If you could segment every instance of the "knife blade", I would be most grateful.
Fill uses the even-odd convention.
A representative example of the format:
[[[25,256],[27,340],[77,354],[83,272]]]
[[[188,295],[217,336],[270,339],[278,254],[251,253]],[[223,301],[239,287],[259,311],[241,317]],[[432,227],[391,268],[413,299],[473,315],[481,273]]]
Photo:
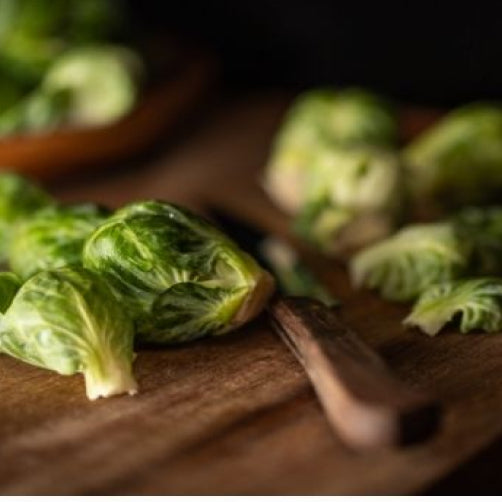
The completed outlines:
[[[309,271],[289,244],[221,209],[212,206],[209,213],[212,220],[228,235],[276,277],[280,289],[267,308],[272,326],[303,367],[312,384],[329,423],[338,436],[350,447],[360,450],[406,445],[425,440],[435,432],[440,422],[441,410],[439,402],[424,391],[409,387],[395,376],[379,355],[348,326],[342,322],[333,308],[333,296]]]

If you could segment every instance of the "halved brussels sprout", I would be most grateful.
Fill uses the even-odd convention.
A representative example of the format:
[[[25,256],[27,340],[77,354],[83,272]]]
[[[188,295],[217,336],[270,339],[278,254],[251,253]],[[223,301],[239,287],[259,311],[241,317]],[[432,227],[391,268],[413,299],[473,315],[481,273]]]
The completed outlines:
[[[13,232],[16,225],[27,218],[34,214],[38,209],[55,204],[53,200],[49,195],[36,185],[24,178],[16,174],[8,172],[2,172],[0,175],[0,262],[5,261]]]
[[[472,250],[472,243],[459,238],[451,222],[441,222],[430,224],[419,224],[407,226],[394,235],[359,252],[350,262],[350,273],[354,285],[377,289],[384,298],[397,301],[406,301],[414,299],[432,285],[461,277],[467,273]]]
[[[81,204],[81,205],[49,207],[38,211],[30,218],[20,223],[13,233],[9,249],[9,264],[11,269],[24,280],[42,270],[82,264],[82,249],[86,238],[91,234],[93,230],[108,217],[110,212],[93,204]]]
[[[259,313],[273,290],[273,281],[270,275],[228,238],[206,221],[185,209],[165,202],[148,201],[131,204],[123,208],[93,232],[85,244],[83,255],[84,265],[102,275],[112,286],[136,322],[141,341],[157,343],[172,343],[194,339],[202,336],[223,334],[241,325]]]
[[[133,348],[133,325],[124,308],[116,299],[108,285],[96,274],[82,268],[75,267],[40,272],[23,284],[0,319],[0,351],[30,364],[55,371],[63,375],[83,373],[85,380],[87,397],[91,399],[125,393],[133,394],[137,392],[137,385],[132,374]]]
[[[498,105],[475,103],[455,110],[414,140],[402,153],[408,170],[409,188],[417,200],[426,199],[433,200],[438,206],[458,206],[463,204],[488,202],[502,192],[502,107]]]
[[[405,325],[418,327],[425,333],[431,336],[436,335],[445,325],[458,317],[460,321],[460,329],[463,334],[473,330],[480,330],[488,332],[502,331],[502,279],[496,278],[479,278],[454,281],[435,285],[428,289],[420,296],[411,313],[404,321]]]

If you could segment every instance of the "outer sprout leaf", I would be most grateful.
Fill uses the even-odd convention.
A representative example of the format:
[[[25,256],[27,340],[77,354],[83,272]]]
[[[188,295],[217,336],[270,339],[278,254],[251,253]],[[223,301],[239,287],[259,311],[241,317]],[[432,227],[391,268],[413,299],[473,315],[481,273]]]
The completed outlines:
[[[227,237],[206,221],[192,213],[173,204],[151,201],[130,204],[123,208],[94,231],[85,244],[83,256],[85,266],[103,275],[126,305],[137,324],[141,338],[150,342],[181,341],[206,334],[218,334],[246,322],[260,311],[273,290],[273,282],[269,274],[258,266],[252,258],[241,250]],[[213,315],[204,314],[200,321],[185,319],[173,332],[172,315],[168,310],[173,308],[195,317],[214,308]],[[225,291],[228,298],[221,299]]]
[[[433,286],[425,291],[419,298],[410,315],[405,319],[404,324],[419,327],[422,331],[431,336],[435,335],[448,323],[458,316],[460,320],[460,329],[463,334],[473,330],[482,330],[490,333],[502,330],[502,280],[497,278],[479,278],[447,282]]]
[[[457,278],[467,271],[471,249],[468,243],[460,241],[451,223],[435,223],[414,225],[406,227],[390,238],[367,248],[357,254],[350,263],[350,270],[353,283],[357,286],[364,285],[378,290],[384,298],[397,301],[407,301],[415,298],[433,284]]]
[[[30,218],[18,225],[13,234],[9,250],[9,264],[12,270],[20,276],[25,279],[42,270],[82,264],[82,250],[85,240],[99,224],[103,222],[106,218],[108,211],[93,204],[82,204],[71,206],[56,206],[43,209],[37,212]]]
[[[52,370],[64,375],[69,375],[80,372],[84,374],[87,396],[91,399],[124,393],[134,394],[138,388],[131,371],[133,356],[133,324],[105,281],[91,271],[75,267],[41,272],[31,278],[21,287],[1,320],[0,327],[0,351],[31,364]]]

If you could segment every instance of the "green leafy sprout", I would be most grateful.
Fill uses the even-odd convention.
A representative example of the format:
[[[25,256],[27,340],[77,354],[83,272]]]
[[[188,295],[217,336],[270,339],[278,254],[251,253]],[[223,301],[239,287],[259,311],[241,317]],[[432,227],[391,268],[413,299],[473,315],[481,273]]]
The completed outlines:
[[[58,58],[68,48],[80,45],[99,42],[110,38],[121,29],[125,14],[118,1],[110,0],[0,0],[0,73],[20,83],[24,89],[28,89],[38,84],[40,80],[54,59]]]
[[[166,202],[146,201],[128,205],[118,211],[90,235],[85,244],[83,254],[84,266],[98,273],[108,281],[135,321],[140,340],[152,343],[175,343],[194,339],[202,336],[223,334],[241,325],[259,313],[273,291],[273,279],[254,260],[211,224],[187,210]]]
[[[396,120],[393,109],[382,98],[360,89],[335,90],[326,89],[310,91],[302,95],[293,103],[276,137],[265,173],[263,184],[268,194],[280,208],[294,217],[294,229],[302,237],[313,243],[324,251],[336,253],[340,247],[363,244],[388,234],[393,227],[402,207],[401,172],[399,159],[392,147],[396,140]]]
[[[143,72],[141,60],[133,51],[124,47],[108,45],[95,45],[75,48],[64,53],[49,67],[40,84],[27,96],[0,114],[0,135],[47,130],[63,125],[84,126],[99,126],[117,121],[131,111],[136,102],[139,90],[139,85]]]
[[[350,274],[354,285],[377,289],[385,299],[397,301],[408,301],[414,299],[432,285],[461,277],[467,273],[472,249],[471,244],[459,238],[451,221],[438,223],[409,225],[392,236],[365,249],[356,254],[350,263]]]
[[[485,203],[501,193],[502,185],[502,107],[496,104],[482,103],[474,103],[453,111],[414,140],[404,149],[403,156],[408,171],[409,189],[416,199],[433,201],[436,205],[459,206],[467,204]]]
[[[83,373],[85,380],[87,397],[91,399],[125,393],[133,394],[137,392],[137,385],[132,374],[133,348],[133,323],[104,280],[92,272],[78,267],[72,267],[40,272],[23,284],[0,319],[0,351],[30,364],[51,370],[64,375]],[[5,290],[0,285],[0,292]]]
[[[411,313],[404,321],[405,325],[418,327],[425,333],[431,336],[435,335],[447,324],[459,318],[461,332],[465,333],[475,330],[480,330],[490,333],[502,331],[502,279],[486,277],[445,282],[431,287],[422,294],[414,306]]]
[[[5,171],[0,173],[0,261],[4,262],[7,258],[8,250],[13,233],[17,225],[29,218],[39,209],[53,205],[54,201],[45,191],[25,178],[13,173]]]
[[[93,204],[82,204],[70,206],[51,206],[38,211],[30,218],[20,223],[14,231],[9,248],[9,268],[20,277],[26,279],[42,270],[59,268],[66,266],[82,264],[82,250],[85,240],[99,224],[103,223],[110,212]]]
[[[315,161],[311,166],[310,177],[305,183],[306,202],[295,215],[293,225],[297,234],[329,254],[345,248],[356,248],[388,235],[394,227],[403,204],[400,166],[396,155],[391,152],[371,147],[356,147],[352,148],[319,148]]]

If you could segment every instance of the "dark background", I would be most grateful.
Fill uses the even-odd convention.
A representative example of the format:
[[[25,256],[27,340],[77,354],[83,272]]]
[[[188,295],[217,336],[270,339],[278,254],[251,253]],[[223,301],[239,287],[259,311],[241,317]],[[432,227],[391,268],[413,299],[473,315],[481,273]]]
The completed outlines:
[[[201,1],[197,0],[161,1],[130,0],[134,11],[133,21],[149,30],[173,33],[196,40],[215,51],[223,62],[225,82],[231,88],[286,87],[298,89],[316,85],[333,84],[337,85],[356,84],[370,87],[399,99],[423,104],[452,105],[475,99],[502,99],[502,24],[499,9],[478,3],[436,2],[428,6],[423,2],[403,2],[391,9],[381,2],[346,2],[314,0],[269,0]]]

